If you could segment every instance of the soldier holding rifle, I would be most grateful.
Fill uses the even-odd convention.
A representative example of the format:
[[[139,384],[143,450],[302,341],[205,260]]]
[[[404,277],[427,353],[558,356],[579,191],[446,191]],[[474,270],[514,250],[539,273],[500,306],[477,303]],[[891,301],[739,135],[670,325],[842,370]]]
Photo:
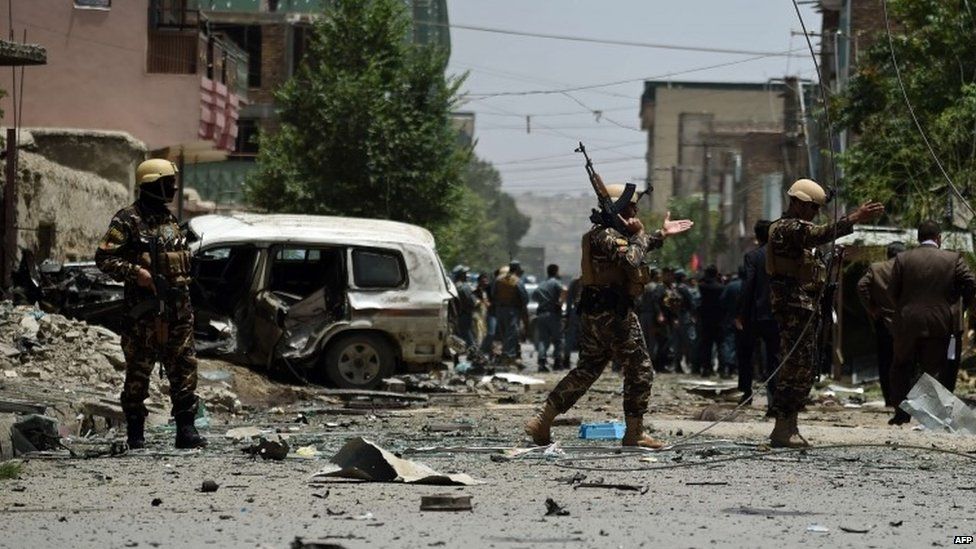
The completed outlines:
[[[577,366],[566,375],[549,395],[542,410],[526,424],[525,431],[537,445],[551,444],[551,425],[556,416],[569,410],[601,374],[611,358],[622,365],[624,376],[624,407],[626,431],[622,442],[623,446],[660,447],[664,444],[644,433],[643,417],[646,412],[653,378],[653,369],[635,309],[635,299],[640,296],[649,278],[649,272],[644,260],[646,253],[661,246],[665,238],[687,231],[694,223],[688,220],[671,221],[668,213],[661,228],[648,235],[637,216],[640,193],[635,192],[634,184],[606,186],[595,171],[582,143],[576,151],[584,154],[588,176],[598,198],[600,209],[594,210],[590,218],[594,225],[582,238],[582,289],[580,301],[579,356]]]

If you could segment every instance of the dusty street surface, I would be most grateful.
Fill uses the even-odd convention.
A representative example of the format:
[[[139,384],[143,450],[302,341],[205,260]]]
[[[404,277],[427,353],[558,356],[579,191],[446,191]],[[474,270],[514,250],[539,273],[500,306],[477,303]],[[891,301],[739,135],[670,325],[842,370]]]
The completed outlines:
[[[619,453],[615,441],[580,441],[576,424],[554,428],[562,453],[546,457],[539,451],[506,461],[502,450],[526,445],[520,426],[559,376],[544,373],[545,384],[531,387],[495,383],[493,392],[429,394],[429,400],[398,408],[389,400],[370,405],[270,382],[242,368],[210,360],[201,370],[234,390],[242,404],[238,414],[216,413],[204,430],[212,445],[204,451],[173,451],[171,430],[162,424],[149,431],[149,448],[115,457],[69,458],[66,452],[49,452],[27,459],[19,479],[0,481],[0,511],[4,525],[1,547],[288,547],[297,537],[344,547],[784,547],[919,547],[952,545],[953,536],[976,534],[976,478],[971,457],[890,447],[846,447],[782,453],[759,447],[772,427],[759,402],[679,449],[656,453]],[[443,472],[464,472],[487,483],[481,486],[453,487],[332,481],[310,484],[309,480],[350,437],[366,437],[389,450]],[[801,415],[801,427],[816,446],[901,443],[970,452],[976,450],[973,439],[886,426],[887,413],[873,407],[845,408],[827,399]],[[675,442],[709,424],[699,419],[723,416],[734,404],[688,393],[679,381],[687,377],[666,374],[657,376],[650,419],[657,435]],[[620,376],[608,371],[570,417],[585,421],[621,420]],[[227,439],[224,432],[243,425],[286,434],[292,451],[284,461],[262,461],[240,451],[251,443]],[[420,512],[421,496],[446,493],[472,496],[473,512]],[[548,497],[567,510],[568,516],[545,516]],[[316,458],[298,458],[295,449],[311,445],[321,453]],[[214,494],[199,491],[204,479],[221,485]],[[630,485],[616,488],[586,486],[600,483]],[[90,437],[91,444],[111,439],[110,435]]]

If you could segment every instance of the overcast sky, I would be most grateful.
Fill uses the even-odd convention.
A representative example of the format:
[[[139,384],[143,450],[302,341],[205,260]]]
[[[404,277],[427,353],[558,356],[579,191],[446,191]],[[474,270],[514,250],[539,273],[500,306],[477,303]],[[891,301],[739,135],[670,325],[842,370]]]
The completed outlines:
[[[455,74],[470,72],[463,90],[471,95],[462,109],[476,113],[477,155],[490,161],[503,173],[504,189],[514,193],[532,190],[546,193],[589,190],[578,156],[571,153],[578,140],[584,141],[601,175],[609,182],[645,177],[646,132],[639,131],[638,111],[643,79],[755,82],[792,75],[815,79],[812,60],[799,33],[800,27],[791,0],[447,0],[451,24],[546,34],[633,42],[747,51],[743,54],[688,51],[590,43],[509,35],[456,28],[451,29],[452,53],[448,72]],[[626,83],[579,91],[530,95],[479,95],[554,90],[619,81]],[[808,31],[820,32],[820,17],[812,6],[800,6]],[[793,56],[781,55],[749,60],[765,52],[781,52],[797,49]],[[676,75],[670,74],[737,61],[741,63]],[[526,114],[531,116],[531,133],[526,134]],[[598,122],[594,110],[604,111]]]

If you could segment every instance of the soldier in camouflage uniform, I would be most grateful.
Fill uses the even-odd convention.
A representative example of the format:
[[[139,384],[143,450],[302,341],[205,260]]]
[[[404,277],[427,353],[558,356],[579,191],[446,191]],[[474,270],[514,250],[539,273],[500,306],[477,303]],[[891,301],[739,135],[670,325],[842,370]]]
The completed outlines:
[[[770,226],[767,248],[766,269],[770,277],[770,295],[773,315],[780,329],[781,351],[786,357],[777,376],[777,383],[770,412],[775,418],[775,425],[770,437],[772,447],[800,447],[810,445],[798,432],[797,416],[812,386],[816,375],[814,358],[816,353],[815,328],[820,308],[818,301],[825,283],[825,267],[815,252],[817,247],[852,232],[854,224],[872,219],[883,213],[883,205],[875,202],[866,203],[833,224],[816,225],[811,222],[826,202],[826,193],[817,183],[808,179],[799,179],[788,190],[790,201],[787,212]]]
[[[190,257],[187,240],[167,205],[176,195],[177,167],[169,160],[151,159],[140,164],[135,175],[141,191],[136,202],[116,213],[95,254],[96,263],[100,269],[125,285],[125,299],[132,321],[129,330],[122,335],[122,346],[126,361],[126,373],[121,403],[127,421],[127,437],[130,448],[144,448],[144,424],[147,411],[143,401],[148,397],[150,376],[156,361],[160,363],[169,381],[173,415],[177,423],[176,448],[193,448],[205,446],[207,441],[195,430],[194,421],[198,405],[196,393],[197,367],[193,345],[193,313],[189,297]]]
[[[537,445],[551,444],[551,425],[556,416],[569,410],[602,373],[611,358],[622,365],[624,374],[624,408],[626,427],[622,445],[658,448],[664,445],[643,432],[643,417],[646,412],[653,378],[653,370],[634,305],[649,279],[649,272],[643,261],[648,250],[660,247],[666,237],[686,231],[692,226],[691,220],[673,221],[666,217],[662,229],[649,236],[637,216],[637,193],[621,214],[629,234],[624,235],[614,229],[596,225],[582,237],[582,283],[579,352],[578,365],[564,377],[549,395],[543,409],[525,425],[525,431]],[[611,198],[616,201],[623,193],[624,185],[608,185],[607,189]]]

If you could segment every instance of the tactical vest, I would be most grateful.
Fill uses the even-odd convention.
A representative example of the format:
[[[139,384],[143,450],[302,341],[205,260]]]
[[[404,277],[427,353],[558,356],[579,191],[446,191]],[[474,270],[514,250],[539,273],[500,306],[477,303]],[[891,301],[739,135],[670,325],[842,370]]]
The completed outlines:
[[[591,245],[591,238],[594,232],[605,230],[601,228],[597,228],[586,233],[582,239],[581,282],[583,286],[594,286],[609,287],[624,291],[630,298],[637,298],[642,294],[646,283],[650,281],[650,272],[647,266],[643,265],[634,273],[629,273],[625,267],[614,261],[609,257],[593,252]],[[619,236],[616,243],[620,246],[629,245],[629,241]]]
[[[190,285],[191,262],[191,255],[186,246],[185,239],[178,225],[174,222],[166,222],[155,225],[149,223],[144,219],[140,219],[137,237],[139,253],[137,263],[142,267],[163,276],[171,285],[185,287]],[[156,257],[151,259],[152,247],[155,247]],[[154,240],[155,246],[148,244]]]
[[[813,248],[800,250],[794,255],[788,256],[782,255],[771,245],[766,246],[766,269],[768,276],[776,278],[787,278],[796,280],[799,284],[804,285],[823,281],[825,275],[821,263],[815,258]],[[771,241],[783,220],[779,219],[772,223],[769,230]]]
[[[511,274],[507,274],[498,277],[495,282],[494,295],[494,304],[498,306],[518,307],[522,305],[518,289],[519,279],[516,275]]]

